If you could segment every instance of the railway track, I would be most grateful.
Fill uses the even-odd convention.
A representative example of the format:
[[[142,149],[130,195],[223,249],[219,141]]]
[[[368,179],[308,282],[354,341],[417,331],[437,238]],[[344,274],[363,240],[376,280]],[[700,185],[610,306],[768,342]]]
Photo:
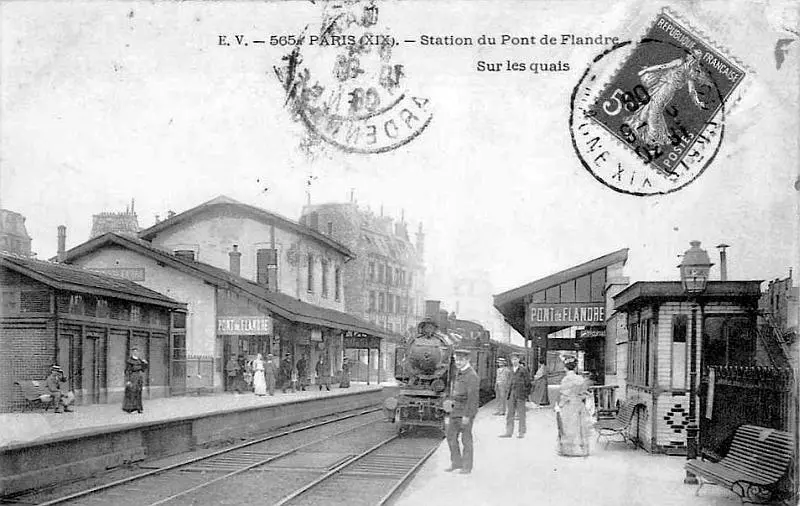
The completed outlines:
[[[243,504],[257,501],[261,504],[385,504],[402,487],[440,442],[441,438],[398,438],[392,425],[384,423],[379,408],[358,412],[298,427],[235,445],[200,456],[186,458],[104,484],[53,498],[36,493],[3,499],[0,503],[45,506],[56,505],[136,505]]]

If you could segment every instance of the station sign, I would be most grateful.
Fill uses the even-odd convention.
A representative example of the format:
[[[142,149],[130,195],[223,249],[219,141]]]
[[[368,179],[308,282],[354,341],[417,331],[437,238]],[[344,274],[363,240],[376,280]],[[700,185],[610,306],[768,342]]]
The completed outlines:
[[[271,317],[261,316],[236,316],[232,317],[217,317],[217,335],[269,335],[273,334],[273,321]]]
[[[527,321],[529,327],[580,326],[605,324],[605,302],[594,302],[592,303],[532,303],[527,306]]]

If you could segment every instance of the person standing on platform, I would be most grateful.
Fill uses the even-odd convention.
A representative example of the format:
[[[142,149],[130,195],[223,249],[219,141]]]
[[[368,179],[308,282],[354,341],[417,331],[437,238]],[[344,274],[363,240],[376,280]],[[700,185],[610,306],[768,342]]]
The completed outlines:
[[[342,364],[342,372],[340,384],[340,388],[350,388],[350,366],[348,357],[344,357]]]
[[[291,355],[288,353],[286,353],[280,365],[280,374],[282,385],[282,390],[284,394],[291,386],[292,366]]]
[[[453,352],[457,371],[452,388],[452,409],[449,414],[445,416],[445,430],[451,458],[451,466],[445,470],[449,473],[459,468],[462,475],[471,473],[473,466],[473,442],[472,429],[475,417],[478,411],[479,397],[479,377],[470,364],[470,350],[458,349]],[[459,433],[462,437],[459,445]]]
[[[66,393],[66,379],[63,373],[63,369],[57,365],[52,365],[50,374],[46,379],[45,383],[48,393],[53,397],[54,413],[69,412],[73,411],[70,407],[75,399],[74,393],[70,391]]]
[[[255,395],[260,396],[266,395],[267,391],[267,387],[265,377],[265,364],[261,353],[258,353],[253,363],[253,368],[254,374],[253,378],[254,390]]]
[[[506,416],[506,432],[499,437],[509,438],[513,436],[515,416],[519,418],[518,434],[518,438],[524,438],[526,431],[526,414],[525,403],[528,397],[530,389],[530,373],[527,367],[521,363],[521,354],[515,353],[511,356],[512,368],[512,375],[507,396],[508,402]]]
[[[125,373],[125,390],[122,409],[126,412],[131,413],[135,411],[139,413],[143,413],[142,393],[145,375],[149,365],[147,361],[139,357],[139,350],[133,347],[130,352],[131,356],[126,362]]]
[[[320,392],[322,389],[325,385],[326,390],[330,392],[330,368],[328,363],[324,359],[324,355],[320,355],[319,359],[315,367],[315,370]]]
[[[237,394],[242,392],[240,377],[241,368],[236,357],[232,354],[226,364],[226,371],[228,382],[228,391],[234,390]]]
[[[541,359],[538,369],[533,378],[533,390],[531,396],[532,402],[539,406],[545,406],[549,405],[547,379],[547,368],[545,360]]]
[[[498,402],[498,406],[494,413],[496,415],[505,415],[506,411],[508,389],[512,373],[511,369],[508,366],[506,359],[501,356],[498,360],[498,366],[496,375],[495,390],[496,398]]]
[[[590,435],[589,414],[584,401],[589,395],[585,379],[575,372],[578,362],[574,357],[570,357],[565,360],[566,374],[560,385],[560,397],[555,407],[557,419],[558,437],[558,451],[561,456],[580,456],[587,457],[589,453],[589,441]]]
[[[276,385],[276,376],[278,372],[278,368],[274,361],[274,354],[269,353],[266,358],[265,368],[264,371],[267,390],[271,396],[274,396]]]
[[[307,360],[304,354],[298,361],[296,365],[297,369],[298,381],[298,385],[302,391],[306,391],[307,373]]]

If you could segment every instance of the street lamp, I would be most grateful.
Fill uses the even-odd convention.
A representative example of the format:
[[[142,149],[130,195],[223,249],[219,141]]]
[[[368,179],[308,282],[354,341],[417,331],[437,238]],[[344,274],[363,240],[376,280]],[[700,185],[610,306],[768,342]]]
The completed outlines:
[[[700,241],[690,241],[691,248],[684,253],[683,258],[679,266],[682,286],[689,300],[693,302],[691,312],[690,370],[689,403],[689,424],[687,428],[687,459],[696,459],[698,451],[698,426],[696,418],[697,348],[697,315],[696,300],[706,289],[712,264],[706,251],[700,248]],[[687,470],[684,483],[691,484],[698,484],[697,476]]]

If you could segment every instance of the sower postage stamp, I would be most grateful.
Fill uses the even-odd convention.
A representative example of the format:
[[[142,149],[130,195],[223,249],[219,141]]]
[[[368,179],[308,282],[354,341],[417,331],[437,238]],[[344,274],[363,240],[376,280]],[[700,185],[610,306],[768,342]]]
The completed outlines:
[[[323,8],[322,23],[314,30],[296,37],[294,50],[283,57],[284,66],[275,68],[275,73],[286,91],[286,103],[296,119],[303,122],[309,132],[306,142],[309,147],[323,141],[346,152],[367,154],[387,152],[406,144],[425,130],[433,118],[428,98],[414,95],[406,88],[405,66],[394,62],[392,53],[398,43],[393,36],[379,28],[379,7],[373,2],[327,2]]]
[[[678,21],[675,15],[666,10],[661,12],[638,43],[622,42],[598,56],[586,72],[573,93],[571,127],[574,146],[585,167],[600,181],[617,191],[638,195],[664,194],[680,189],[696,179],[714,159],[723,139],[725,111],[735,91],[746,77],[745,69],[722,51]]]

